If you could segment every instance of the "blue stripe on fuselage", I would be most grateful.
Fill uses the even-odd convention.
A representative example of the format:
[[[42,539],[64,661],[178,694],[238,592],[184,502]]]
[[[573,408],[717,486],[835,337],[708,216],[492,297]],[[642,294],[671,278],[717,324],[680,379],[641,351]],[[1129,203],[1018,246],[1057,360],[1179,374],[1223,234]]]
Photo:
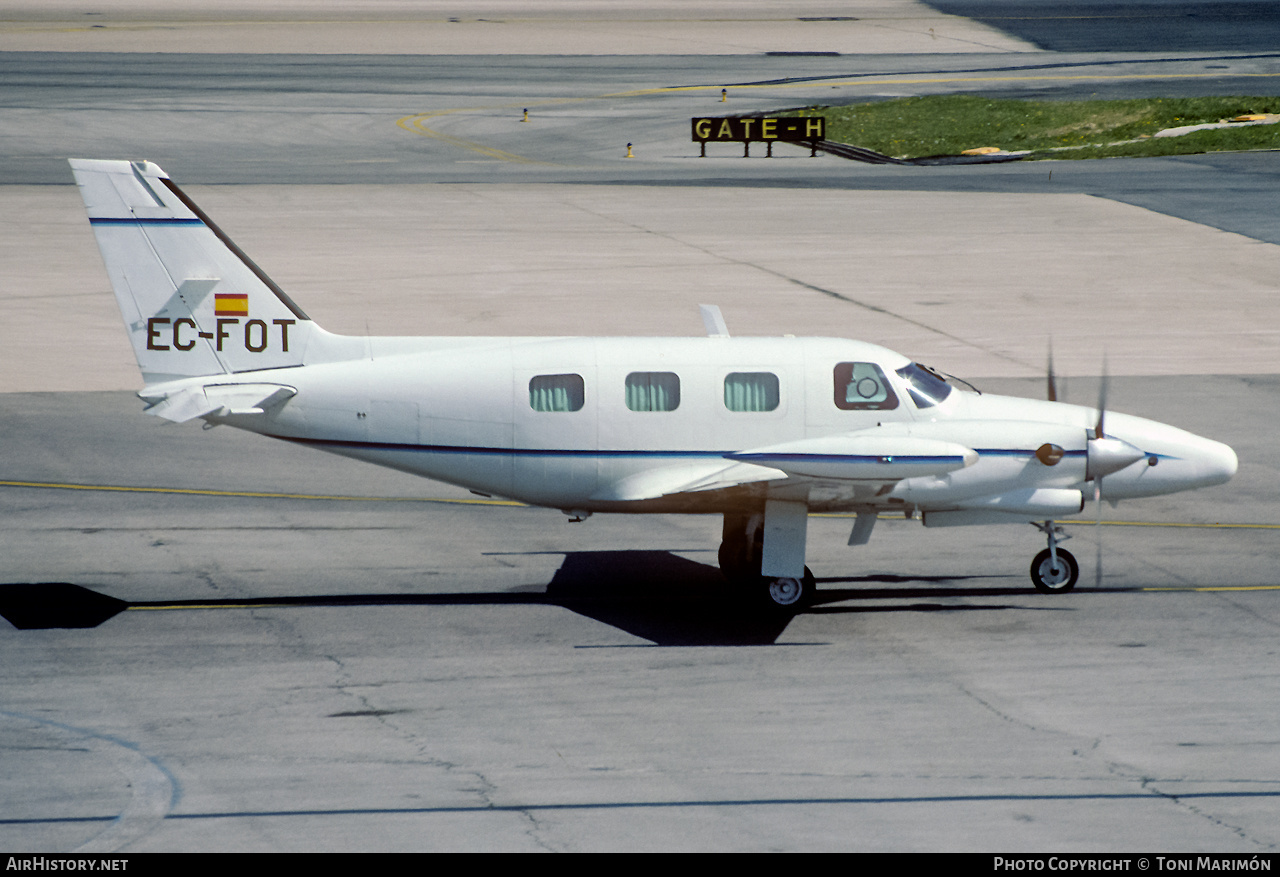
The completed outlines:
[[[154,218],[132,217],[128,218],[114,217],[90,217],[90,225],[166,225],[197,226],[204,227],[204,223],[200,219],[190,218]]]
[[[321,447],[450,454],[465,454],[564,457],[712,458],[721,457],[744,462],[759,461],[870,462],[880,461],[883,457],[874,455],[764,454],[758,455],[733,451],[677,450],[619,450],[532,448],[510,448],[415,444],[323,439],[285,436],[267,433],[269,437],[302,444]],[[908,463],[955,462],[963,459],[957,456],[930,456],[884,455],[892,458],[890,462]],[[990,456],[1034,456],[1036,450],[1008,449],[980,449],[978,454]],[[1065,456],[1085,456],[1086,450],[1065,451]]]

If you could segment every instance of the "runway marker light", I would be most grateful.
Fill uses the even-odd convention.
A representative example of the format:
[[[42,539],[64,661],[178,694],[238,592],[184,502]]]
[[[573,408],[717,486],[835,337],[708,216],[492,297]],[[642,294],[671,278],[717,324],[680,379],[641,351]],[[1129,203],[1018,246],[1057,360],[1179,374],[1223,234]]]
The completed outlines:
[[[721,102],[727,102],[727,89],[722,88],[721,97]]]
[[[529,122],[529,111],[526,107],[523,111],[523,115],[522,122]]]
[[[625,158],[629,159],[634,157],[632,153],[632,143],[628,142],[627,145],[627,152]]]

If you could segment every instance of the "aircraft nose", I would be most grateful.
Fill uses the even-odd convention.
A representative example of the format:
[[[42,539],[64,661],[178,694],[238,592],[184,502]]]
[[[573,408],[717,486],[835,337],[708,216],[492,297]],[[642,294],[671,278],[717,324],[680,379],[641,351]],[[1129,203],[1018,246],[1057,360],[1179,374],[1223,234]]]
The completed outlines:
[[[1206,485],[1225,483],[1231,479],[1237,471],[1238,459],[1233,449],[1227,445],[1216,441],[1206,440],[1199,460]]]
[[[1219,442],[1215,442],[1217,447],[1213,453],[1212,469],[1221,480],[1219,484],[1224,484],[1234,476],[1236,467],[1240,462],[1232,449]]]

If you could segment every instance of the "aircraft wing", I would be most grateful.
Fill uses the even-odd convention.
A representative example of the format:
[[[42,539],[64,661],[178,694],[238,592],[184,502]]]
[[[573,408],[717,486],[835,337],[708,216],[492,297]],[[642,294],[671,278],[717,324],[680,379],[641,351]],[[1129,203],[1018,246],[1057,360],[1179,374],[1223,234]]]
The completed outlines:
[[[224,416],[261,414],[296,395],[296,389],[287,385],[264,383],[228,384],[181,381],[151,386],[139,392],[138,396],[149,404],[145,412],[179,423],[206,416]]]
[[[973,465],[979,456],[976,450],[956,442],[906,434],[901,430],[879,428],[837,435],[818,437],[737,452],[724,453],[723,457],[672,464],[641,472],[609,485],[591,497],[599,501],[638,501],[685,493],[703,492],[759,482],[815,479],[856,482],[891,482],[920,476],[941,475]]]
[[[591,497],[598,501],[638,501],[685,493],[711,491],[750,483],[788,479],[788,473],[770,467],[747,463],[728,462],[722,458],[711,458],[706,460],[679,464],[648,470],[609,485]]]

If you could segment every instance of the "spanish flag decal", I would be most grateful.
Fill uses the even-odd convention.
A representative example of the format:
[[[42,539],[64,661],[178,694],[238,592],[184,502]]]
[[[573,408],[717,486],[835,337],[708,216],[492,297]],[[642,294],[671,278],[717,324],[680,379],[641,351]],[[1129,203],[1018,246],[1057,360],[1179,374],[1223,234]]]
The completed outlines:
[[[241,293],[215,293],[215,317],[247,317],[249,312],[248,307],[248,295]]]

